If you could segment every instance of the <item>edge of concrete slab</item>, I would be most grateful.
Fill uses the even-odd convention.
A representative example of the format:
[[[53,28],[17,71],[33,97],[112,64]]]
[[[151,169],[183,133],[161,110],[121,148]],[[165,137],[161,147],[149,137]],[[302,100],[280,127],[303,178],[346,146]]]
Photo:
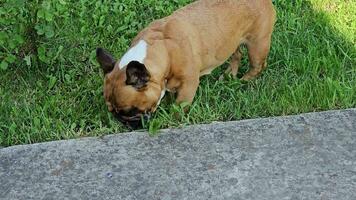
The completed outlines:
[[[4,147],[0,146],[0,149],[2,149],[32,145],[41,145],[49,143],[56,143],[69,142],[87,140],[103,139],[107,138],[118,137],[125,137],[130,136],[137,134],[143,136],[154,138],[166,134],[168,134],[173,131],[178,130],[182,130],[201,127],[206,127],[220,125],[242,124],[247,123],[255,121],[265,120],[286,119],[301,116],[324,115],[333,115],[344,112],[352,111],[356,111],[356,108],[349,108],[347,109],[337,110],[333,110],[317,112],[311,112],[292,115],[277,116],[269,117],[257,118],[240,120],[236,121],[214,121],[208,124],[201,124],[191,125],[175,128],[171,128],[163,129],[159,130],[155,136],[150,136],[147,131],[148,130],[143,130],[127,132],[110,134],[102,136],[94,137],[85,137],[73,139],[64,140],[60,140],[45,142],[30,144],[17,145],[8,147]]]
[[[98,138],[90,138],[17,146],[0,149],[0,199],[57,199],[197,199],[224,199],[242,200],[265,199],[269,200],[282,199],[335,199],[352,200],[356,199],[356,158],[356,109],[343,110],[279,117],[246,120],[234,122],[221,122],[204,125],[191,126],[180,129],[165,129],[156,137],[150,137],[146,132],[117,134]]]

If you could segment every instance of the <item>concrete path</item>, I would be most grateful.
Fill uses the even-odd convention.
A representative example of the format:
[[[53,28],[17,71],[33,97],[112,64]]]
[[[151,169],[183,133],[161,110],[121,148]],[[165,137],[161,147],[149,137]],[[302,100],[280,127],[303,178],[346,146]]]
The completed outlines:
[[[169,199],[205,200],[210,199],[257,200],[330,200],[356,200],[356,109],[340,111],[334,111],[296,116],[242,121],[188,127],[180,130],[165,130],[157,137],[152,138],[143,133],[120,134],[101,138],[91,138],[23,146],[0,149],[0,199],[38,200],[43,199],[59,200],[64,199],[136,199],[140,200]]]

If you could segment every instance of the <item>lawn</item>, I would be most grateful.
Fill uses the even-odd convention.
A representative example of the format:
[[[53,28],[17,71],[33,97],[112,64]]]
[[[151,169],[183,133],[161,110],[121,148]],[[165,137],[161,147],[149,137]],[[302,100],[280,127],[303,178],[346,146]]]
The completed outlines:
[[[3,0],[0,5],[0,146],[8,146],[90,136],[97,136],[128,131],[108,113],[102,94],[103,75],[95,59],[95,48],[101,45],[119,57],[126,51],[132,38],[151,21],[170,14],[176,9],[190,2],[189,0],[104,0],[100,1],[84,0],[35,0],[29,3],[24,0]],[[352,0],[275,0],[278,18],[273,40],[268,69],[256,80],[246,83],[227,77],[222,81],[218,80],[226,65],[215,70],[212,75],[203,77],[193,105],[187,114],[174,114],[181,113],[181,107],[172,105],[174,98],[167,96],[153,119],[146,127],[154,134],[159,128],[178,127],[193,124],[295,114],[299,113],[356,107],[356,3]],[[248,63],[245,57],[239,76],[247,69]]]

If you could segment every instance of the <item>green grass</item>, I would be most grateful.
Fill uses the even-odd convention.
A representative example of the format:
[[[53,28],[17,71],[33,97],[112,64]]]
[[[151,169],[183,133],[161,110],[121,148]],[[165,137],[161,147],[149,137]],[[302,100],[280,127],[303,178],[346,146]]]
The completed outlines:
[[[54,1],[46,0],[52,3],[52,7],[44,7],[49,10],[56,6],[53,16],[46,14],[37,15],[37,20],[27,20],[32,26],[41,23],[36,29],[25,29],[22,44],[14,54],[7,46],[0,42],[0,57],[8,63],[12,63],[0,70],[0,146],[7,146],[90,136],[97,136],[126,131],[108,112],[102,96],[103,75],[95,59],[95,47],[100,46],[107,48],[118,57],[124,53],[135,34],[152,20],[168,15],[177,8],[187,4],[190,0],[173,1],[159,0],[113,0],[93,1],[84,0],[72,1],[56,1],[61,3],[57,5]],[[212,75],[203,77],[194,102],[188,114],[173,114],[182,110],[179,106],[172,106],[174,99],[168,95],[148,127],[153,133],[159,128],[176,127],[218,121],[236,120],[261,117],[287,115],[307,112],[356,107],[356,2],[351,0],[280,0],[275,2],[278,14],[278,20],[273,38],[273,43],[269,61],[269,68],[256,80],[244,84],[228,77],[223,81],[217,81],[226,65],[215,70]],[[245,57],[239,76],[247,69],[248,63]],[[23,12],[22,17],[34,17],[37,13]],[[12,61],[11,57],[5,58],[10,52],[16,56],[16,62]],[[47,1],[36,0],[34,4]],[[8,13],[0,13],[2,18]],[[2,26],[1,30],[5,29],[10,27]]]

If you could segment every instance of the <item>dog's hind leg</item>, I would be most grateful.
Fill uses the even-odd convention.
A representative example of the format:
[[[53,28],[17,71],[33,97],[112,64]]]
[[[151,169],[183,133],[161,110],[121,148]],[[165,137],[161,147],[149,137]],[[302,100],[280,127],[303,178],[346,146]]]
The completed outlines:
[[[272,34],[275,21],[275,12],[273,8],[271,8],[273,13],[269,16],[264,17],[262,21],[256,22],[258,26],[256,26],[252,33],[248,38],[246,42],[247,47],[248,51],[250,67],[249,71],[240,79],[247,81],[251,80],[258,76],[263,70],[267,68],[267,58],[270,51]]]
[[[271,44],[270,36],[255,40],[251,42],[250,40],[247,44],[248,52],[249,57],[250,67],[249,71],[241,78],[241,80],[248,81],[253,79],[259,75],[267,66],[267,59],[270,49],[270,42]]]
[[[224,76],[224,74],[231,74],[234,79],[236,79],[238,71],[241,61],[242,57],[242,53],[240,47],[240,45],[231,57],[230,65],[229,66],[223,75],[220,76],[220,80],[223,80]]]

